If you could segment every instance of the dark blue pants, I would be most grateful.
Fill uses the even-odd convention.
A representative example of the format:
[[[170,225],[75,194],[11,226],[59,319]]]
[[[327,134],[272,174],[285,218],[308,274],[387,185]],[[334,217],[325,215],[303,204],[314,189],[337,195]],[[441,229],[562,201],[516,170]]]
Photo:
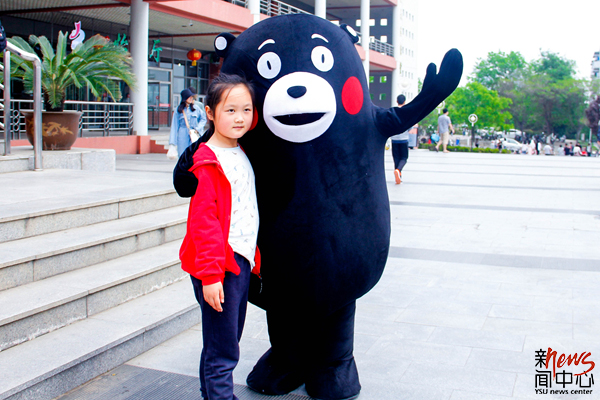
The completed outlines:
[[[406,164],[409,156],[408,142],[392,142],[392,153],[394,161],[394,168],[401,171]]]
[[[235,254],[235,259],[241,270],[239,276],[230,272],[226,272],[223,285],[225,302],[222,304],[223,312],[217,312],[204,300],[201,280],[191,277],[196,297],[200,305],[202,314],[203,344],[199,371],[200,375],[201,393],[204,398],[210,400],[227,400],[238,399],[233,393],[233,371],[240,359],[239,342],[241,338],[246,315],[248,291],[251,269],[248,261],[242,256]]]

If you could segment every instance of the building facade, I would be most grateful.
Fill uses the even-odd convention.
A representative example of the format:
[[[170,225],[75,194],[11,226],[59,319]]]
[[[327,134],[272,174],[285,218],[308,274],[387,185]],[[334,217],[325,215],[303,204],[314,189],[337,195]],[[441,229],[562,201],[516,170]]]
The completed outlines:
[[[4,26],[8,37],[19,36],[26,38],[31,34],[45,36],[55,45],[59,31],[72,32],[78,22],[87,38],[99,34],[128,48],[134,60],[134,70],[139,82],[137,90],[122,87],[125,100],[134,104],[134,134],[147,135],[149,130],[169,127],[172,110],[178,105],[180,91],[188,87],[194,88],[202,100],[210,80],[219,70],[219,60],[214,53],[213,40],[221,32],[239,33],[261,20],[272,16],[290,13],[311,13],[337,24],[346,23],[362,35],[356,48],[365,68],[373,102],[383,107],[395,105],[395,97],[402,92],[410,100],[417,94],[416,47],[417,0],[355,0],[350,2],[343,0],[288,0],[284,2],[272,0],[94,0],[83,2],[76,0],[13,0],[0,2],[0,20]],[[85,89],[73,90],[67,94],[68,99],[85,101],[106,100],[96,99]],[[16,96],[28,97],[15,81],[12,92]],[[201,52],[200,59],[193,61],[187,55],[194,49]]]

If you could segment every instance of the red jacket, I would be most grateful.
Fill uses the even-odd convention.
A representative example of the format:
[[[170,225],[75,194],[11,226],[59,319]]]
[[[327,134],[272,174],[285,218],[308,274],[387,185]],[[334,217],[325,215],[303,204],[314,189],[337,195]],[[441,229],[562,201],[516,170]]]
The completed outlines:
[[[230,271],[237,275],[241,272],[234,258],[234,253],[228,242],[231,214],[231,186],[214,152],[206,144],[201,144],[193,157],[194,164],[189,171],[193,173],[199,181],[195,195],[191,199],[188,215],[187,231],[180,250],[180,259],[182,263],[182,269],[202,281],[202,285],[209,285],[223,280],[226,271]],[[255,257],[255,266],[251,272],[258,274],[260,270],[260,253],[257,247]]]

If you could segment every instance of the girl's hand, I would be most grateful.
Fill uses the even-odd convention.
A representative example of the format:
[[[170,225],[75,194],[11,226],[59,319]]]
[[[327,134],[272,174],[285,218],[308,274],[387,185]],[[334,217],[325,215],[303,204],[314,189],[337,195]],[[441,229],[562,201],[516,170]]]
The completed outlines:
[[[204,286],[202,287],[203,292],[204,300],[214,309],[219,312],[223,311],[221,303],[224,303],[224,294],[223,287],[221,281],[213,284]]]

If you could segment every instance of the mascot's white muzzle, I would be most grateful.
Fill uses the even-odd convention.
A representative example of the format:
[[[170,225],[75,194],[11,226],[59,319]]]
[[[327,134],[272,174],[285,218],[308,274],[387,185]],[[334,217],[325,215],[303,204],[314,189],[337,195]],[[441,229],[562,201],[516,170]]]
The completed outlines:
[[[263,109],[263,117],[269,129],[277,136],[289,142],[302,143],[315,139],[324,133],[334,120],[336,113],[336,100],[334,91],[330,84],[320,76],[306,72],[295,72],[278,79],[268,90],[265,97]]]

